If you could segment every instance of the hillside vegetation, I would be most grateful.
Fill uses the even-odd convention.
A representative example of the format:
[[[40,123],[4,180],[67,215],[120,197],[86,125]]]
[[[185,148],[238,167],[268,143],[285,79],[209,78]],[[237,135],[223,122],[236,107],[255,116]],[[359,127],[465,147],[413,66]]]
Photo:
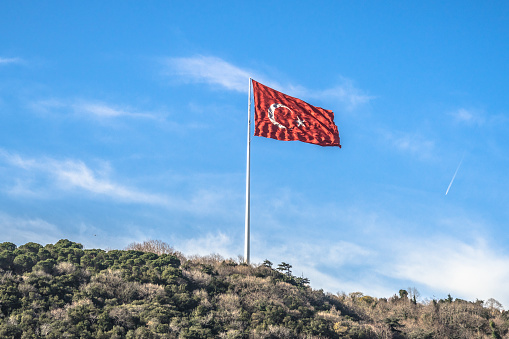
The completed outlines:
[[[334,295],[310,288],[308,279],[293,276],[290,264],[282,263],[275,267],[267,260],[259,265],[246,265],[236,260],[222,258],[216,255],[186,258],[165,243],[154,241],[131,245],[125,250],[83,249],[83,245],[67,240],[61,240],[54,244],[42,245],[30,243],[19,246],[6,242],[0,244],[0,338],[501,338],[508,335],[509,315],[496,300],[470,302],[451,298],[418,303],[413,289],[401,290],[391,298],[377,298],[356,293]]]

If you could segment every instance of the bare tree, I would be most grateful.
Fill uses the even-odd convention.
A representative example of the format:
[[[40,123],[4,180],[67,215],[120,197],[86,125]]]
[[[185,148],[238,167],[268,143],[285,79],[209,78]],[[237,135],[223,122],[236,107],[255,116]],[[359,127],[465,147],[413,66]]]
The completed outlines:
[[[489,309],[492,310],[503,311],[503,306],[500,302],[493,298],[489,298],[485,303],[484,301],[484,307]]]
[[[149,252],[157,254],[157,255],[168,254],[174,255],[178,257],[184,257],[179,251],[175,251],[173,247],[167,243],[160,240],[148,240],[141,243],[134,242],[130,244],[126,247],[126,250],[134,250],[138,251]]]
[[[420,292],[414,287],[409,287],[407,290],[409,299],[415,304],[417,303],[417,301],[420,297]]]

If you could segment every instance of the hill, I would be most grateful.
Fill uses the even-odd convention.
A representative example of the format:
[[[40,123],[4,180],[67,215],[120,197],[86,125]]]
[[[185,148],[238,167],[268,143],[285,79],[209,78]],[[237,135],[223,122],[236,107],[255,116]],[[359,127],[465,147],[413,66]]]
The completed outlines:
[[[59,240],[56,244],[40,245],[32,242],[19,246],[8,242],[0,243],[0,338],[501,338],[509,334],[509,314],[494,300],[472,302],[451,298],[420,303],[403,289],[389,299],[366,296],[359,292],[335,295],[310,288],[308,279],[292,276],[290,264],[281,263],[274,269],[268,260],[259,265],[247,265],[215,255],[187,258],[164,243],[156,241],[130,245],[126,250],[83,249],[83,245],[67,240]]]

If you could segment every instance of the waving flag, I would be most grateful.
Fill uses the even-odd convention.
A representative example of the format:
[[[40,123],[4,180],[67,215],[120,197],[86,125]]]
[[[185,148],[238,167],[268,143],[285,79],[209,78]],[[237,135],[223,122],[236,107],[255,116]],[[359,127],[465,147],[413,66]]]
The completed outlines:
[[[280,92],[252,80],[255,105],[255,131],[254,135],[286,141],[292,141],[296,140],[323,146],[337,146],[341,147],[340,142],[338,129],[334,122],[334,114],[332,111],[311,105],[303,101]]]

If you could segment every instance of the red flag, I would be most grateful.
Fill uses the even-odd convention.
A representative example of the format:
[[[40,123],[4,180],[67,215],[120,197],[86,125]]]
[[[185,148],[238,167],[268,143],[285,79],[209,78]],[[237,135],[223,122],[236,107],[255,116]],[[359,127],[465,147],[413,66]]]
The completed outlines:
[[[299,99],[287,95],[252,80],[255,105],[255,131],[254,135],[286,141],[290,141],[297,140],[323,146],[337,146],[341,147],[340,142],[338,129],[334,122],[334,114],[332,111],[311,105]]]

